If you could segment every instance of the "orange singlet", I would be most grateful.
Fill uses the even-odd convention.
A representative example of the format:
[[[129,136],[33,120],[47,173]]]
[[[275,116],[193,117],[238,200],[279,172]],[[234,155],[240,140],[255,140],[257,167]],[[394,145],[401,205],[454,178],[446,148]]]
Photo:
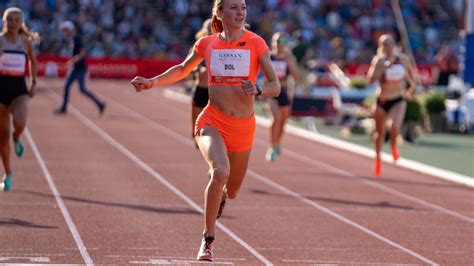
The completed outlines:
[[[213,89],[213,86],[236,86],[241,87],[241,82],[245,80],[250,80],[254,85],[260,68],[259,57],[269,49],[266,43],[261,37],[250,31],[246,31],[240,39],[234,42],[225,42],[219,39],[219,33],[204,37],[198,40],[193,49],[203,58],[205,58],[209,79],[209,89]],[[211,126],[217,129],[224,139],[228,151],[232,151],[239,152],[251,149],[253,142],[255,130],[255,119],[254,115],[247,118],[237,118],[224,114],[209,102],[197,119],[195,126],[195,135],[204,126]]]

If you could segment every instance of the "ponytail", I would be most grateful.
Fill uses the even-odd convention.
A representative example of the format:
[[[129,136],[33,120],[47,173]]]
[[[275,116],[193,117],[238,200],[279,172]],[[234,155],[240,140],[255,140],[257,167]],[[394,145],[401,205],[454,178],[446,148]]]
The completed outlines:
[[[214,2],[212,10],[212,21],[211,23],[212,33],[219,33],[224,31],[223,25],[221,19],[220,21],[217,15],[218,11],[218,10],[222,10],[224,4],[224,0],[214,0]]]
[[[223,32],[223,25],[221,19],[220,21],[215,13],[212,17],[212,32],[214,33],[218,33]]]
[[[30,31],[24,22],[23,23],[20,29],[19,33],[22,34],[28,38],[29,40],[37,42],[41,40],[41,39],[40,35],[36,32],[34,32]]]

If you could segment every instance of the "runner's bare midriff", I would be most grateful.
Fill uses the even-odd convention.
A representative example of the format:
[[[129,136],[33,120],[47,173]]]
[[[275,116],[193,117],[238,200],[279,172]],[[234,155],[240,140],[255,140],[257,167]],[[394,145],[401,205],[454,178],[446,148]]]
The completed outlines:
[[[402,85],[406,83],[404,82],[396,81],[398,82],[385,82],[380,85],[381,89],[380,93],[379,98],[386,99],[391,99],[396,98],[403,95],[403,92]]]
[[[209,88],[209,99],[212,105],[225,114],[238,118],[246,118],[252,116],[254,112],[254,95],[245,95],[243,91],[241,86],[219,85],[210,85]]]

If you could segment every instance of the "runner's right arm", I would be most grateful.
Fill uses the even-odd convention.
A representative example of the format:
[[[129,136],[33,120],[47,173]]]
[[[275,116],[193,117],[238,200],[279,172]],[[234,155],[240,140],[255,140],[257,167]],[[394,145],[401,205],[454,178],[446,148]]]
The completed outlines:
[[[198,65],[202,62],[203,58],[197,54],[197,52],[193,50],[188,56],[181,64],[173,66],[163,73],[150,79],[145,78],[138,76],[133,79],[131,83],[135,88],[137,92],[144,90],[150,89],[154,87],[159,86],[170,84],[181,80],[187,77],[192,70]]]

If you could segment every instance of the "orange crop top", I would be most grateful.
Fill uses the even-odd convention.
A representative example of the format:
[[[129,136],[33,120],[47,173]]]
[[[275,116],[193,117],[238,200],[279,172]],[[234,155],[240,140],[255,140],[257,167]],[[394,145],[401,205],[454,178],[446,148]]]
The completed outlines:
[[[259,61],[259,57],[269,49],[264,40],[256,34],[247,30],[242,37],[238,41],[230,42],[222,41],[219,37],[219,33],[204,37],[198,40],[194,45],[194,49],[201,57],[205,59],[208,71],[209,85],[223,85],[240,86],[242,81],[249,80],[255,84],[260,67]]]

